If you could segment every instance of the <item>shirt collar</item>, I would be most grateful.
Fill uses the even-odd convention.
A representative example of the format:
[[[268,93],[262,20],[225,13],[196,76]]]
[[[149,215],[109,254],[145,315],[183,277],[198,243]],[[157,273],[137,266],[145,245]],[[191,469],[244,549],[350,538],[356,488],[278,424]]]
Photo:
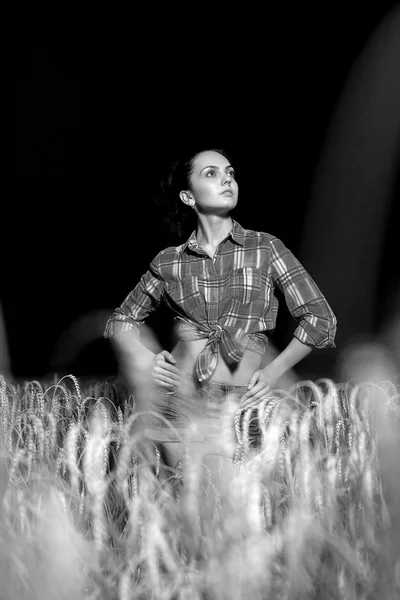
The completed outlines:
[[[233,226],[229,233],[227,237],[230,237],[241,246],[245,245],[244,244],[245,231],[242,227],[238,222],[232,219]],[[188,239],[185,243],[178,247],[178,251],[182,253],[188,248],[195,251],[199,248],[196,237],[196,230],[194,230]]]

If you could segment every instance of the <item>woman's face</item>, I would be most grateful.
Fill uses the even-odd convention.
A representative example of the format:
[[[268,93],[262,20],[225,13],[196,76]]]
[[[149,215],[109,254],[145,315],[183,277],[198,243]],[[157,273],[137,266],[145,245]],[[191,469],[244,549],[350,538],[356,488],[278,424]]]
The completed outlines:
[[[225,157],[216,151],[205,151],[200,153],[194,158],[192,172],[190,176],[190,180],[191,188],[181,194],[181,199],[189,204],[194,201],[194,207],[197,212],[209,214],[223,214],[228,212],[236,206],[238,199],[238,185],[235,179],[235,173],[233,168]]]

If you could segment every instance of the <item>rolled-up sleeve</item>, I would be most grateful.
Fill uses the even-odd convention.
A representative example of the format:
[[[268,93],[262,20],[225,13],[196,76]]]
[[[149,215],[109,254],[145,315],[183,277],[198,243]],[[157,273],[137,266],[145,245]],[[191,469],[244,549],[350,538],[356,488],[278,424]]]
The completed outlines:
[[[163,278],[160,273],[160,264],[161,252],[152,261],[147,272],[142,276],[134,289],[129,293],[120,306],[113,311],[106,324],[103,336],[108,339],[117,333],[124,331],[132,331],[139,335],[140,327],[144,322],[151,312],[155,310],[159,304],[163,296],[165,287]]]
[[[273,283],[281,290],[284,295],[286,303],[291,314],[298,323],[293,335],[302,343],[319,348],[335,347],[335,339],[337,327],[337,320],[329,304],[315,282],[291,251],[278,238],[272,238],[271,243],[271,275]]]

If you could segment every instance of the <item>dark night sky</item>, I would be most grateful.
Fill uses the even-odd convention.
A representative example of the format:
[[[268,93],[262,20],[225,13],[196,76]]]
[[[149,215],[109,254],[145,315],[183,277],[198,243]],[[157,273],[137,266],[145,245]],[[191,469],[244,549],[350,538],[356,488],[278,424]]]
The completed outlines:
[[[229,47],[214,43],[208,29],[197,39],[191,29],[160,39],[156,30],[139,41],[137,31],[147,32],[146,27],[128,26],[124,19],[82,16],[36,17],[3,34],[3,82],[10,105],[4,120],[10,135],[5,137],[1,238],[2,272],[0,294],[14,375],[38,378],[54,369],[81,374],[113,372],[114,365],[107,342],[98,338],[66,365],[57,364],[55,347],[66,329],[77,319],[93,311],[110,311],[124,299],[152,258],[167,242],[164,226],[153,203],[160,176],[176,152],[190,140],[228,148],[241,175],[239,207],[235,217],[246,227],[265,230],[280,236],[295,253],[302,233],[302,217],[309,197],[313,176],[333,111],[354,61],[368,38],[392,4],[375,1],[371,3],[351,2],[289,8],[287,4],[264,18],[263,24],[237,30]]]

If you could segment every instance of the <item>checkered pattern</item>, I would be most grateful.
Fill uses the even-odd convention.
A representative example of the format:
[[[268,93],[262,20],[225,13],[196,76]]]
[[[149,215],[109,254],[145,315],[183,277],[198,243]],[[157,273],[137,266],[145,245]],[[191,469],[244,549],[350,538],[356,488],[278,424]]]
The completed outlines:
[[[134,330],[139,332],[140,326],[161,301],[165,301],[173,312],[178,325],[177,332],[180,339],[208,339],[196,362],[196,373],[200,382],[209,380],[215,369],[220,351],[227,363],[238,363],[247,347],[263,353],[268,339],[266,335],[274,330],[278,311],[277,289],[281,290],[291,314],[298,323],[294,334],[302,343],[321,348],[335,346],[336,318],[325,298],[314,281],[301,264],[281,240],[267,233],[244,229],[234,220],[233,227],[230,233],[219,245],[213,259],[198,246],[194,231],[184,244],[162,250],[152,261],[148,270],[118,308],[111,315],[106,325],[104,334],[107,339],[119,331]]]

